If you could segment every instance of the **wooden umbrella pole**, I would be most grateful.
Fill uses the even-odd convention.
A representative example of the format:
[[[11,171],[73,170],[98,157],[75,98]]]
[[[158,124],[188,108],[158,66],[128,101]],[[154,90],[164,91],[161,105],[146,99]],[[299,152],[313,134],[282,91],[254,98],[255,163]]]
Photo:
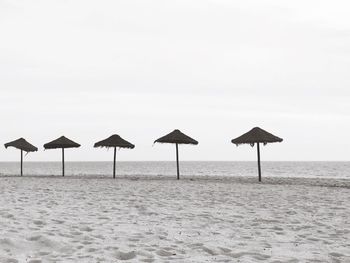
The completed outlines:
[[[65,159],[64,152],[64,148],[62,148],[62,175],[64,178],[65,174]]]
[[[21,176],[23,176],[23,150],[21,150]]]
[[[260,145],[261,144],[257,143],[257,148],[258,162],[258,166],[259,178],[259,182],[261,182],[261,168],[260,153]]]
[[[179,165],[179,156],[178,149],[178,145],[176,142],[176,154],[177,168],[177,180],[181,179],[180,178]]]
[[[114,158],[113,173],[113,177],[115,180],[116,176],[116,147],[114,147]]]

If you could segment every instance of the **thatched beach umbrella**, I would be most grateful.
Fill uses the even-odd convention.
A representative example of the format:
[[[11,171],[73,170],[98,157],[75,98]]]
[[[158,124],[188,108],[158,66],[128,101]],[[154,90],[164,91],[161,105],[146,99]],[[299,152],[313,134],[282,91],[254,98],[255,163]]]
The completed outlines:
[[[259,178],[259,182],[261,182],[261,174],[260,153],[260,143],[264,144],[265,145],[269,143],[281,142],[284,140],[258,127],[255,127],[250,131],[237,138],[230,141],[234,144],[238,145],[243,144],[250,144],[253,148],[256,143],[257,145],[258,165]]]
[[[39,149],[28,142],[23,138],[21,138],[16,140],[5,144],[5,148],[12,147],[19,149],[21,153],[21,176],[23,176],[23,152],[29,153],[30,152],[34,152],[38,150]]]
[[[179,166],[179,161],[178,144],[187,144],[198,145],[198,142],[195,140],[184,134],[180,131],[176,129],[172,132],[156,140],[154,143],[169,143],[176,144],[176,151],[177,171],[177,178],[179,181],[180,177]]]
[[[81,145],[63,136],[55,140],[44,145],[44,148],[47,149],[62,149],[62,176],[66,175],[65,174],[65,164],[64,153],[64,149],[69,148],[77,148]]]
[[[113,177],[115,180],[116,172],[116,149],[119,148],[126,148],[133,149],[135,146],[129,142],[120,137],[119,135],[115,134],[106,139],[98,142],[94,144],[94,147],[99,147],[114,148],[114,158],[113,173]]]

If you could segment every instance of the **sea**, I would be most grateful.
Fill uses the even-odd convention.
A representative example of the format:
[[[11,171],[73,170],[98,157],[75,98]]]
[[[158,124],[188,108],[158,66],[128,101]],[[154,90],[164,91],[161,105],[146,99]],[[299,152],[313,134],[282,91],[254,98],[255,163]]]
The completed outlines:
[[[262,171],[263,177],[286,177],[309,178],[325,178],[350,179],[350,162],[262,162]],[[257,176],[257,162],[235,162],[203,161],[184,161],[180,163],[180,172],[182,177],[189,176],[221,177],[240,176]],[[163,177],[176,176],[176,162],[164,161],[158,162],[154,161],[134,162],[117,162],[117,176],[126,177],[130,176],[145,177]],[[113,166],[113,162],[65,162],[65,172],[66,176],[83,176],[106,177],[112,176]],[[24,171],[24,175],[37,176],[60,176],[62,173],[62,166],[61,162],[25,162],[23,167]],[[0,162],[0,176],[20,175],[20,164],[17,162]]]

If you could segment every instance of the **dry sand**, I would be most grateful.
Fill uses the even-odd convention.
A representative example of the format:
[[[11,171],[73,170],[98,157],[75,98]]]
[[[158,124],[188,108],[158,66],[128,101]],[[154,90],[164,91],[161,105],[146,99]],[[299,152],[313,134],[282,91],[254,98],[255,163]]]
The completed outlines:
[[[0,177],[0,262],[134,262],[326,262],[350,262],[350,181],[291,179],[268,179],[262,184],[255,183],[256,178],[236,178],[198,179],[177,181],[169,178],[157,179],[116,179],[98,178]]]

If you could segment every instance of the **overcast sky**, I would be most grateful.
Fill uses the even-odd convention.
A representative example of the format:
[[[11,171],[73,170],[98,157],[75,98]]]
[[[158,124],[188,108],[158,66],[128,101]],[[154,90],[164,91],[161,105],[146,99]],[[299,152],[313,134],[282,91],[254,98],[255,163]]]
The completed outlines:
[[[81,148],[67,151],[66,159],[75,161],[92,160],[112,160],[112,151],[92,148],[93,143],[116,133],[135,144],[135,150],[120,150],[118,160],[174,160],[175,148],[171,145],[152,145],[154,140],[177,128],[199,141],[199,146],[183,146],[180,150],[181,160],[256,160],[256,151],[249,146],[234,147],[229,141],[257,125],[285,139],[283,143],[268,145],[262,149],[262,160],[350,160],[350,1],[296,0],[266,0],[216,0],[90,1],[86,0],[56,1],[43,0],[39,1],[0,0],[0,140],[1,144],[23,136],[41,150],[26,157],[28,161],[60,160],[60,152],[56,150],[43,151],[43,144],[64,135],[82,144]],[[0,161],[18,161],[19,151],[0,149]]]

